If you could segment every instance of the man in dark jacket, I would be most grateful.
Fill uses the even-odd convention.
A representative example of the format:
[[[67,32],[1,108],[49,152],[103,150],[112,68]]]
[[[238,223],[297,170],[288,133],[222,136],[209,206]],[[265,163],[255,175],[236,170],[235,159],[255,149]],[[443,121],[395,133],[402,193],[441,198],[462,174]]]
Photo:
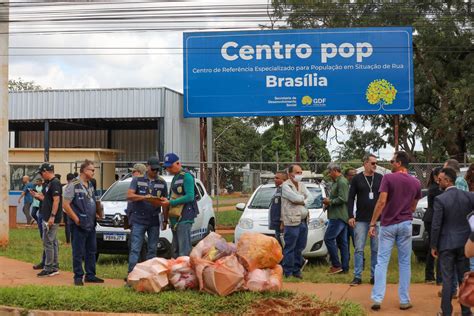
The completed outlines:
[[[276,188],[275,193],[272,198],[269,209],[269,229],[274,230],[276,238],[282,247],[281,235],[283,232],[283,223],[281,219],[281,202],[282,190],[281,186],[283,182],[287,180],[287,174],[283,171],[278,171],[275,175],[274,180]]]
[[[442,292],[441,308],[443,315],[452,315],[452,303],[451,305],[453,276],[455,269],[458,277],[458,282],[462,284],[462,279],[465,272],[469,271],[469,261],[464,254],[464,246],[469,237],[471,230],[466,216],[474,209],[474,194],[457,189],[455,185],[456,177],[456,172],[450,168],[443,168],[439,175],[439,179],[440,187],[446,191],[434,199],[434,210],[431,235],[431,241],[432,255],[439,258],[443,283]],[[465,306],[461,305],[462,315],[471,315],[470,308]]]

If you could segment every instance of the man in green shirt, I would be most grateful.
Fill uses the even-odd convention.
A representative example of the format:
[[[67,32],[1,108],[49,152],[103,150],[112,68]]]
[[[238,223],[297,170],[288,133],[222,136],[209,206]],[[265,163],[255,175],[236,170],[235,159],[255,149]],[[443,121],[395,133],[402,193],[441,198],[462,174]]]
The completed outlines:
[[[328,165],[329,175],[333,181],[329,197],[324,199],[322,203],[326,206],[328,213],[328,224],[324,239],[330,257],[331,267],[328,274],[347,273],[349,269],[349,258],[347,234],[348,226],[348,216],[347,205],[349,188],[349,184],[347,180],[341,173],[341,168],[338,164],[332,163]],[[341,255],[341,261],[339,258],[338,247]]]
[[[191,238],[191,229],[195,218],[199,213],[195,195],[195,181],[193,176],[188,172],[184,171],[177,155],[173,153],[169,153],[165,155],[164,166],[168,172],[174,176],[172,181],[169,199],[163,198],[163,206],[169,208],[165,212],[163,229],[165,229],[169,218],[173,236],[172,244],[175,258],[181,256],[189,256],[192,249]]]

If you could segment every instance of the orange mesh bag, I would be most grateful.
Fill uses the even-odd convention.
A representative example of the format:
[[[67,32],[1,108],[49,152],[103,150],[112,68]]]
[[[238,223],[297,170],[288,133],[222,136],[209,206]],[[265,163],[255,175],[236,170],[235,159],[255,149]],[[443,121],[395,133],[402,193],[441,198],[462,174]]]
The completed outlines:
[[[256,269],[274,268],[283,258],[281,247],[276,239],[259,233],[243,233],[241,236],[237,245],[237,253],[236,253],[246,270],[250,272]]]
[[[282,287],[282,279],[283,271],[281,266],[277,265],[274,269],[256,269],[249,273],[247,277],[246,286],[248,290],[256,292],[271,291],[281,291]]]

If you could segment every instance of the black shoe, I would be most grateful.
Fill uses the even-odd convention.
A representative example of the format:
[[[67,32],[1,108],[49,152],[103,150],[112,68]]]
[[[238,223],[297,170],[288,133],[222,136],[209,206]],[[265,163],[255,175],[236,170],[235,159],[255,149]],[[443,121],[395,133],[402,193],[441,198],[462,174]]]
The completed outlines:
[[[362,282],[360,278],[354,278],[350,284],[350,286],[356,286],[361,284]]]
[[[39,277],[48,277],[53,276],[59,274],[59,271],[49,271],[43,270],[36,275]]]
[[[372,285],[376,284],[375,283],[374,277],[371,277],[370,280],[370,284]]]
[[[82,280],[83,279],[74,279],[74,285],[77,286],[83,286],[84,284]]]
[[[372,310],[377,311],[381,309],[381,304],[379,303],[373,303],[373,305],[371,307]]]
[[[293,274],[294,277],[299,279],[303,279],[302,275],[300,274]]]
[[[89,283],[104,283],[104,280],[100,278],[93,276],[95,277],[90,278],[86,278],[85,277],[84,282]]]
[[[37,264],[33,266],[33,269],[36,270],[42,270],[44,267],[44,265],[40,263],[41,264]]]

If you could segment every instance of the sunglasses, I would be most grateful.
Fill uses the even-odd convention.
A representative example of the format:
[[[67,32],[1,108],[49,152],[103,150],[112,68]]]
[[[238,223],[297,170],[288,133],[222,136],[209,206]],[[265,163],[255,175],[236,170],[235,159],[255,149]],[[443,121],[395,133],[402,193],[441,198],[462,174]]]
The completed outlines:
[[[390,160],[391,165],[392,164],[396,162],[396,160],[392,160],[394,159]]]
[[[156,172],[160,171],[159,170],[159,168],[154,169],[156,168],[151,168],[151,171]]]
[[[371,162],[372,167],[373,166],[377,165],[377,162]]]

